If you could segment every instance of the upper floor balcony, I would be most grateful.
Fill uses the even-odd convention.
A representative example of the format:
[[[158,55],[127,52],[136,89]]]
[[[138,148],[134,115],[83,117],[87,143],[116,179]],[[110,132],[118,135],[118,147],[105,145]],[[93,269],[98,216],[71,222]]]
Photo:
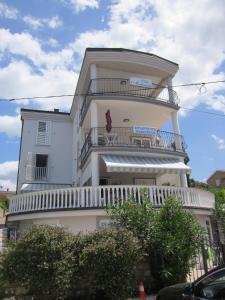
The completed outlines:
[[[87,135],[83,146],[81,150],[80,163],[84,161],[88,154],[91,148],[107,149],[118,148],[128,149],[131,151],[141,151],[148,152],[152,151],[176,153],[184,154],[186,146],[183,136],[170,132],[162,131],[155,128],[137,127],[113,127],[110,132],[107,132],[106,128],[102,127],[95,128],[91,128]]]
[[[99,99],[109,99],[111,100],[116,98],[119,99],[147,102],[155,104],[178,108],[178,104],[179,100],[176,92],[167,86],[160,85],[154,84],[147,80],[142,79],[142,81],[135,78],[99,78],[90,80],[89,86],[86,93],[81,109],[80,114],[80,123],[84,122],[83,121],[92,98]]]

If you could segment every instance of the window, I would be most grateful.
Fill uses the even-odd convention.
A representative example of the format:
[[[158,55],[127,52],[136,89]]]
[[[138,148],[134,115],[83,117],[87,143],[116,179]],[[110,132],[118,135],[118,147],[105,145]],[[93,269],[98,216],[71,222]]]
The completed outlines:
[[[200,282],[196,287],[195,297],[196,296],[201,297],[201,299],[221,300],[224,299],[225,295],[225,270],[221,270],[213,273],[208,276],[202,280]]]
[[[28,154],[26,170],[26,179],[29,180],[47,180],[48,178],[48,155],[46,154],[35,154],[31,152],[28,153]]]
[[[38,121],[38,127],[37,140],[37,144],[42,145],[50,145],[50,136],[51,122],[49,121]]]
[[[154,178],[135,178],[135,180],[134,180],[136,185],[156,185],[156,179]]]
[[[43,122],[41,120],[38,124],[38,132],[41,132],[46,133],[46,122]]]

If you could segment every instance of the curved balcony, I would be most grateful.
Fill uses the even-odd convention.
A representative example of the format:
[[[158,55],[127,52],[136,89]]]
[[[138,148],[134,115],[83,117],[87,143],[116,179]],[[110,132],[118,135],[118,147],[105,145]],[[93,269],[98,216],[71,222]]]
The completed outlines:
[[[131,196],[135,197],[138,206],[142,204],[142,196],[141,190],[145,188],[151,202],[154,207],[160,207],[169,196],[174,196],[183,202],[183,206],[187,208],[212,209],[214,208],[214,195],[204,190],[187,188],[164,186],[144,186],[130,185],[122,186],[116,185],[114,186],[78,187],[61,189],[40,191],[15,195],[11,198],[8,215],[46,211],[53,211],[77,209],[77,210],[84,209],[103,209],[110,205],[113,206],[118,199],[123,203],[125,201]]]
[[[87,135],[86,139],[83,146],[81,150],[80,163],[82,164],[84,160],[87,156],[91,148],[105,148],[103,149],[122,148],[129,149],[133,151],[151,151],[153,150],[163,152],[167,151],[175,153],[185,153],[186,145],[183,136],[172,133],[171,132],[161,131],[155,128],[139,127],[113,127],[110,132],[107,132],[106,128],[102,127],[97,128],[91,128]]]
[[[81,109],[80,116],[80,122],[82,123],[86,113],[92,97],[98,96],[113,97],[127,97],[137,99],[143,99],[144,101],[148,101],[152,103],[165,104],[171,105],[177,107],[179,100],[176,92],[170,88],[165,86],[153,84],[151,87],[147,87],[139,85],[132,83],[131,79],[121,78],[99,78],[90,80],[89,86]]]

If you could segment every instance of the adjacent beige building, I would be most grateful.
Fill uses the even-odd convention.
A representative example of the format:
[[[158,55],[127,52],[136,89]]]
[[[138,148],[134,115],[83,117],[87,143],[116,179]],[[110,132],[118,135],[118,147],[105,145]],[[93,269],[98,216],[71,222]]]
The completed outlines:
[[[208,178],[207,182],[210,187],[219,188],[225,188],[225,170],[217,170]]]

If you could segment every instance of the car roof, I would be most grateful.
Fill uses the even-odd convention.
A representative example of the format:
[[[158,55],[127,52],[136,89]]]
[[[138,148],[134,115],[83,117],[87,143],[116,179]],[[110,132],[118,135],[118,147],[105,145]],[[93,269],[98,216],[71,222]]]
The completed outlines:
[[[203,275],[194,281],[193,280],[193,284],[195,284],[199,282],[206,277],[213,273],[217,271],[219,271],[223,269],[225,269],[225,264],[219,266],[215,268],[214,268],[211,270],[207,272]]]

